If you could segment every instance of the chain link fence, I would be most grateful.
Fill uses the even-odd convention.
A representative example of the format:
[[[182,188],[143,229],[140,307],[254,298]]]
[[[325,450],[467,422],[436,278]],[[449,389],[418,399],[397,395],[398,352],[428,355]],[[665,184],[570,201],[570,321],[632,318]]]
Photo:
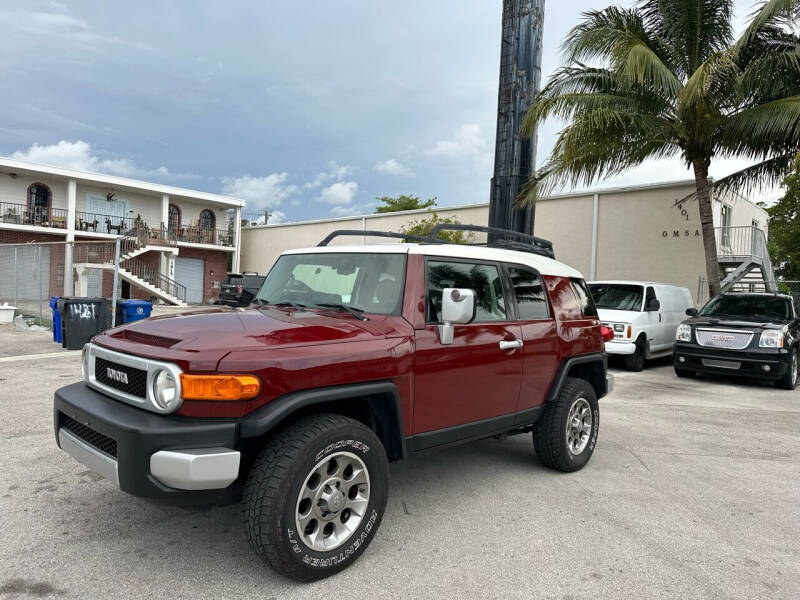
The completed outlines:
[[[0,232],[0,307],[6,305],[15,307],[15,317],[21,315],[28,324],[52,328],[52,312],[49,305],[51,297],[69,295],[111,298],[114,278],[113,261],[115,241],[35,242],[18,242],[13,232]],[[72,292],[65,295],[65,267],[70,249],[73,257]]]

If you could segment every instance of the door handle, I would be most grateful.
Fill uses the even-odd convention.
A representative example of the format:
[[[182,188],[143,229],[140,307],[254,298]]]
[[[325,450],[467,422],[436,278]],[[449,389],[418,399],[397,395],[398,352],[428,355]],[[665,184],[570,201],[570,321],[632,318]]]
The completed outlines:
[[[499,346],[501,350],[515,350],[523,347],[523,340],[514,340],[508,341],[504,340],[499,342]]]

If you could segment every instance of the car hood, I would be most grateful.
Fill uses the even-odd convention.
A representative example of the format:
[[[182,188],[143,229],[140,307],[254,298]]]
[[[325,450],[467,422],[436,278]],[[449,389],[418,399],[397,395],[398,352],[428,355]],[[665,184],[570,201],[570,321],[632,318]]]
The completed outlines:
[[[700,316],[685,320],[684,323],[694,326],[701,327],[723,328],[753,330],[775,329],[779,330],[784,328],[788,324],[785,322],[772,322],[765,320],[756,319],[752,320],[737,318],[707,317]]]
[[[629,323],[633,321],[642,314],[640,311],[633,311],[612,309],[602,308],[598,308],[597,310],[600,320],[606,322],[627,322]]]
[[[130,343],[143,344],[157,348],[168,348],[172,351],[197,352],[221,350],[227,353],[232,350],[257,349],[361,340],[399,335],[397,320],[403,318],[370,315],[368,320],[362,321],[339,311],[318,309],[308,310],[281,309],[273,307],[239,309],[220,308],[173,315],[166,315],[135,322],[110,331],[96,341],[105,346],[115,346],[117,341],[129,347]]]

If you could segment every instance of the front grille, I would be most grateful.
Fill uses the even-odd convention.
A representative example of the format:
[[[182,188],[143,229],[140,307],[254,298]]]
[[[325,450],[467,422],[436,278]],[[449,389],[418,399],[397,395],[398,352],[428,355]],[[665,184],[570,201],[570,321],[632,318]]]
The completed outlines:
[[[698,328],[696,331],[696,337],[699,345],[706,347],[740,350],[748,347],[755,333],[749,331],[714,329],[702,329]]]
[[[103,385],[139,398],[146,398],[147,371],[112,362],[97,356],[95,359],[95,377],[98,383]],[[119,378],[113,378],[113,373],[120,374],[124,374],[128,381],[120,381]]]
[[[104,453],[114,458],[117,458],[117,442],[113,439],[81,423],[60,412],[60,427],[67,430],[91,446]]]

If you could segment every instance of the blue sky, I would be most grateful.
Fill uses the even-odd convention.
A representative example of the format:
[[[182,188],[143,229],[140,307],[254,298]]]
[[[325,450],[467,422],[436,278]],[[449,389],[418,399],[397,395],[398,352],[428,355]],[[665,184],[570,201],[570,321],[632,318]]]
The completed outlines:
[[[492,170],[502,0],[443,0],[300,2],[265,0],[222,3],[205,0],[140,2],[132,3],[105,2],[0,2],[0,78],[0,154],[22,159],[149,180],[246,198],[251,213],[271,209],[275,220],[297,220],[374,212],[375,196],[411,193],[449,205],[487,201]],[[545,78],[559,63],[558,46],[585,9],[606,7],[607,1],[546,2],[543,68]],[[678,161],[650,164],[599,185],[640,184],[688,177]],[[540,132],[539,160],[547,155],[560,124],[547,122]],[[720,176],[741,166],[732,162],[717,164],[711,173]],[[739,22],[750,12],[752,2],[736,2]]]

